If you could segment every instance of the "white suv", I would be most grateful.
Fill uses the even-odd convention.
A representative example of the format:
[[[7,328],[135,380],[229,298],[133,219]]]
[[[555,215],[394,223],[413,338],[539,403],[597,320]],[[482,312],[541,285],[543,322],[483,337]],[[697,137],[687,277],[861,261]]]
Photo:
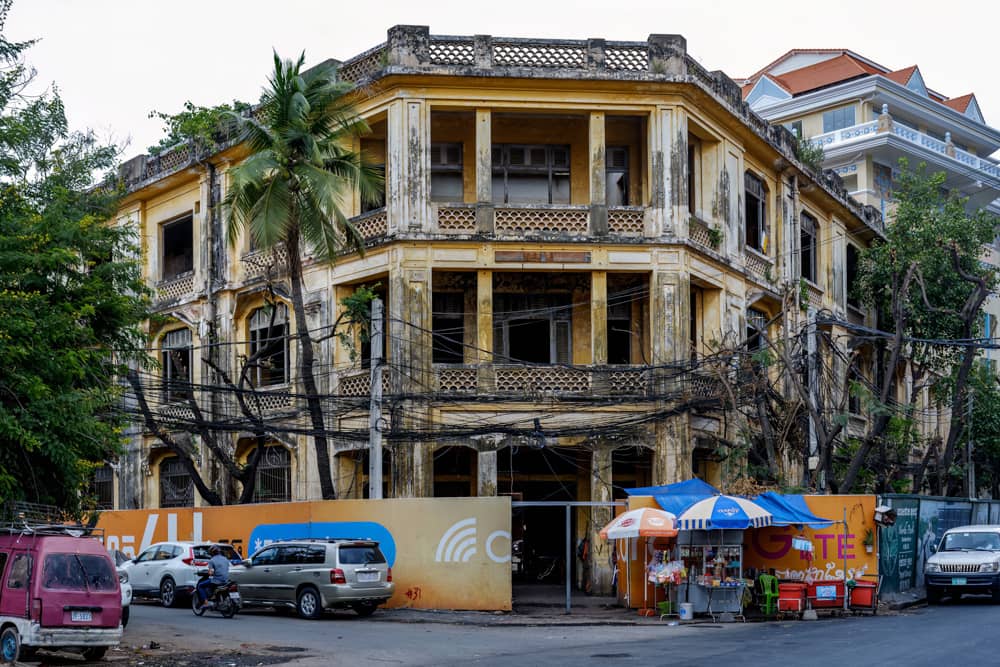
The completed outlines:
[[[179,542],[161,542],[148,547],[135,558],[122,566],[136,596],[158,597],[164,606],[171,607],[179,603],[181,596],[188,596],[193,592],[199,578],[196,571],[206,567],[210,558],[209,550],[213,543]],[[232,562],[237,563],[241,561],[239,554],[229,544],[218,544],[224,556]]]
[[[978,594],[991,594],[994,601],[1000,602],[1000,525],[975,525],[954,528],[946,531],[935,551],[927,560],[924,572],[928,603],[934,604],[940,601],[943,596],[950,595],[957,601],[963,593]]]

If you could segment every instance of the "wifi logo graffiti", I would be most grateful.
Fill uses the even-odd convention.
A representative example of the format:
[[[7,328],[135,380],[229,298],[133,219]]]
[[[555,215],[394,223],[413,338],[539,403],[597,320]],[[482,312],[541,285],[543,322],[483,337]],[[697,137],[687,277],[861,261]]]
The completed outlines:
[[[477,551],[476,542],[476,517],[470,517],[454,523],[444,534],[438,544],[435,557],[436,562],[468,562]]]

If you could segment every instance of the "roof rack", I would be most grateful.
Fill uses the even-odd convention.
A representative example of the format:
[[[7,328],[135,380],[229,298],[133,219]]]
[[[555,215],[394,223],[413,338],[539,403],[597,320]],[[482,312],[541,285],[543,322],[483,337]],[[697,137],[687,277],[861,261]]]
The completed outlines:
[[[0,534],[14,535],[13,534],[32,536],[45,536],[98,537],[103,538],[105,529],[91,527],[80,524],[32,524],[25,521],[0,523]]]
[[[330,543],[350,541],[363,541],[378,542],[372,538],[364,537],[294,537],[292,538],[283,538],[273,541],[271,544],[286,542],[323,542]]]

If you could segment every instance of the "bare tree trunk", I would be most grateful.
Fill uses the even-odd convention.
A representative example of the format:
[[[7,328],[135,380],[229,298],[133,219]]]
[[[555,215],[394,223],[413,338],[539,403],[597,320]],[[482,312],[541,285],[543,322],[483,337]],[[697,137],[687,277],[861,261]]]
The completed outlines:
[[[223,500],[216,492],[207,485],[194,465],[189,451],[172,438],[170,434],[162,428],[153,415],[150,409],[137,373],[133,370],[128,370],[127,378],[133,389],[146,427],[175,454],[191,478],[194,485],[203,499],[211,505],[224,505]]]
[[[966,348],[953,389],[951,408],[950,426],[941,462],[938,468],[936,491],[940,494],[947,493],[948,489],[949,469],[953,460],[957,441],[961,434],[963,406],[966,399],[968,379],[978,349],[970,346]],[[966,301],[959,315],[962,323],[963,338],[969,340],[972,336],[974,320],[978,317],[980,309],[990,292],[989,287],[985,279],[967,272],[963,269],[957,249],[954,245],[951,249],[953,261],[956,271],[963,280],[973,285],[973,289]],[[974,495],[974,489],[970,489],[970,495]]]
[[[314,353],[304,307],[302,284],[302,272],[299,237],[296,232],[290,232],[286,240],[292,295],[292,304],[295,316],[296,335],[299,341],[299,370],[305,394],[307,408],[312,424],[313,438],[317,462],[321,494],[323,499],[336,499],[336,492],[332,480],[331,465],[322,402],[320,398],[314,373]],[[297,229],[296,225],[291,225],[292,230]]]

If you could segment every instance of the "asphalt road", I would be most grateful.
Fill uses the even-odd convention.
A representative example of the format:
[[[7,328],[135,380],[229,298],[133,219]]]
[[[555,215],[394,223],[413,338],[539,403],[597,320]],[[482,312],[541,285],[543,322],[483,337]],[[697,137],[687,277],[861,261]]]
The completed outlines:
[[[146,604],[135,605],[124,643],[134,649],[155,637],[162,645],[158,652],[221,650],[249,655],[283,656],[281,665],[506,665],[524,667],[535,665],[676,665],[705,666],[775,664],[822,666],[898,664],[908,667],[955,664],[998,665],[998,641],[991,629],[1000,624],[1000,607],[974,598],[960,603],[911,610],[894,615],[764,623],[670,626],[666,622],[637,626],[568,626],[524,627],[398,622],[382,611],[370,619],[360,619],[350,612],[332,614],[317,622],[267,612],[248,612],[228,621],[215,614],[199,619],[185,609],[169,610]],[[222,655],[220,660],[193,664],[227,665]]]

